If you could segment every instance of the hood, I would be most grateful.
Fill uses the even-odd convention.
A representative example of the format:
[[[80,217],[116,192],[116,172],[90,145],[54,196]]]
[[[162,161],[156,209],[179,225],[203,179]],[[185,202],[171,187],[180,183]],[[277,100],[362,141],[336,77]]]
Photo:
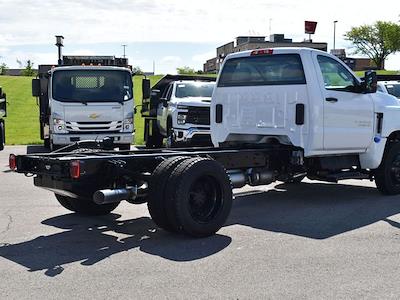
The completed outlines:
[[[211,103],[211,97],[188,97],[184,98],[176,98],[173,100],[173,104],[176,105],[182,105],[200,107],[210,107]]]
[[[80,103],[64,103],[63,104],[65,121],[70,122],[108,122],[112,121],[121,120],[124,118],[124,106],[118,103],[88,103],[87,105]]]

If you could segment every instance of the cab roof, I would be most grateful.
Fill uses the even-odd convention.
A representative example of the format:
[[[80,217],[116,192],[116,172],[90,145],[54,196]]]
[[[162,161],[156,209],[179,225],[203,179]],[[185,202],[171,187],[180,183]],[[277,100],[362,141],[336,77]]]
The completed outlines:
[[[267,54],[298,54],[308,52],[315,52],[325,54],[325,55],[329,53],[323,51],[311,48],[301,47],[278,47],[274,48],[263,48],[250,50],[234,53],[227,55],[226,60],[234,58],[243,57],[248,57],[253,55],[251,54],[257,51],[268,51],[272,52]]]

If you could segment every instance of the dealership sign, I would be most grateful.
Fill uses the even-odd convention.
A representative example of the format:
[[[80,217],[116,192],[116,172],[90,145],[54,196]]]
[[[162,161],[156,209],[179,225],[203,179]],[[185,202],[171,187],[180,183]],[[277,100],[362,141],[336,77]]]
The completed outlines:
[[[305,33],[308,34],[314,34],[316,29],[317,23],[318,22],[310,21],[305,21]]]

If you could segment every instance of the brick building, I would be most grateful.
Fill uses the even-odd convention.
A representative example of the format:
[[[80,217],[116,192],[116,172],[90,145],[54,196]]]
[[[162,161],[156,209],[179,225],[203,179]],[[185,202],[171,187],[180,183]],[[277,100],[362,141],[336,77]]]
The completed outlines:
[[[216,49],[216,57],[208,60],[206,62],[203,66],[203,71],[206,73],[214,73],[218,72],[221,65],[224,59],[228,54],[242,51],[249,50],[264,48],[287,47],[306,47],[327,51],[327,43],[315,43],[311,41],[293,42],[292,39],[288,39],[284,37],[284,34],[274,34],[270,36],[269,41],[266,41],[266,36],[241,36],[237,37],[235,42],[228,43],[221,46]]]

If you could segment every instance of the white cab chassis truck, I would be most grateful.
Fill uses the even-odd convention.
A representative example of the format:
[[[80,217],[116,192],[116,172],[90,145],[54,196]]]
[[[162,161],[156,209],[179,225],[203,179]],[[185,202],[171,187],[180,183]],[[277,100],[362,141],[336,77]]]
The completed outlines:
[[[162,146],[165,138],[167,147],[188,146],[211,146],[210,125],[210,109],[211,97],[215,84],[216,78],[212,77],[181,75],[166,75],[157,82],[153,87],[149,95],[144,95],[141,112],[145,122],[144,138],[148,148],[158,148]]]
[[[241,52],[227,56],[218,77],[211,104],[211,135],[215,148],[200,148],[146,149],[123,152],[108,151],[100,148],[107,146],[112,149],[109,141],[79,143],[64,149],[70,153],[34,154],[10,157],[10,168],[21,173],[34,174],[34,184],[54,192],[59,203],[67,209],[82,214],[109,214],[123,199],[134,204],[147,202],[150,215],[158,226],[170,232],[181,232],[191,236],[200,237],[212,235],[222,227],[229,215],[232,203],[232,189],[248,185],[255,186],[280,181],[293,184],[299,182],[306,176],[310,179],[334,182],[344,179],[361,179],[374,180],[378,189],[385,195],[400,194],[400,106],[398,100],[388,94],[376,93],[377,78],[375,73],[367,71],[363,80],[358,79],[344,63],[335,57],[324,52],[305,48],[276,48]],[[142,85],[149,90],[144,94],[150,94],[149,83]]]
[[[84,140],[101,140],[107,137],[113,139],[116,146],[123,150],[129,149],[133,139],[134,133],[133,114],[134,106],[132,76],[131,70],[125,67],[107,66],[86,66],[82,65],[53,67],[48,65],[39,65],[38,79],[33,79],[32,86],[32,95],[38,97],[40,112],[40,134],[46,146],[53,150],[69,144]]]
[[[3,93],[2,87],[0,85],[0,151],[4,149],[5,141],[5,123],[4,119],[7,115],[7,106],[6,95],[7,94]]]

